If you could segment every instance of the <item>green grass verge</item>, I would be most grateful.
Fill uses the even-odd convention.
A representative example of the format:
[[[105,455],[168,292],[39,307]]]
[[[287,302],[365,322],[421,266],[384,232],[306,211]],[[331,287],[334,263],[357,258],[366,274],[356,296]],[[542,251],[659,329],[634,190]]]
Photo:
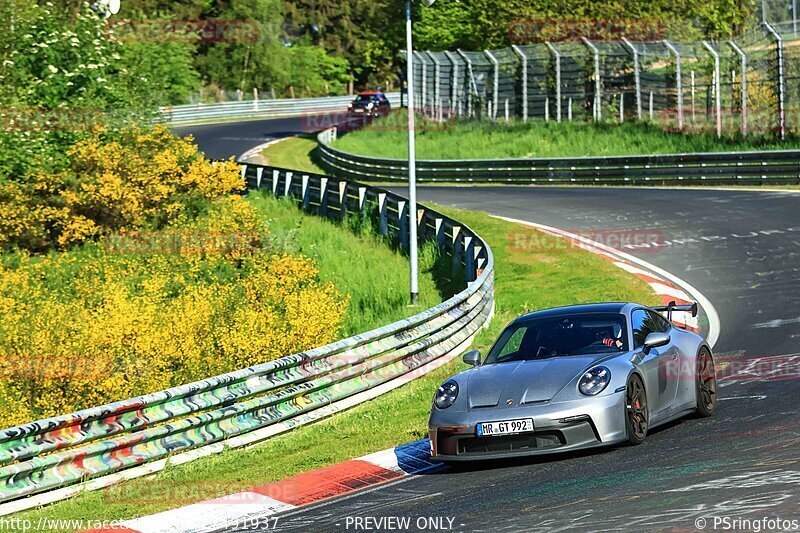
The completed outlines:
[[[284,140],[273,145],[267,147],[261,151],[261,155],[267,165],[319,174],[326,174],[323,170],[312,161],[312,154],[316,149],[317,143],[315,135],[303,135]]]
[[[588,124],[581,122],[545,122],[537,120],[526,122],[520,120],[491,122],[466,121],[441,124],[420,118],[417,130],[417,157],[421,159],[457,159],[534,158],[596,156],[759,150],[794,149],[800,147],[800,139],[795,137],[782,141],[770,138],[731,136],[718,139],[714,133],[679,134],[667,132],[647,123],[627,122],[621,125],[613,123]],[[401,127],[406,119],[405,111],[401,110],[362,129],[341,137],[334,143],[335,147],[352,153],[386,158],[405,159],[407,155],[406,131]]]
[[[37,510],[18,514],[15,518],[31,520],[34,525],[41,519],[128,519],[235,492],[424,437],[431,398],[437,386],[448,376],[465,366],[457,360],[388,394],[336,416],[273,438],[260,445],[242,450],[229,451],[166,470],[147,479],[135,480],[100,491],[84,494],[72,499]],[[479,334],[474,346],[484,351],[508,321],[526,311],[559,305],[608,300],[629,300],[653,304],[658,301],[645,283],[627,274],[602,258],[574,248],[563,247],[554,237],[522,230],[527,237],[535,236],[541,252],[521,251],[514,246],[520,227],[491,217],[484,213],[441,208],[446,213],[469,225],[489,242],[495,256],[496,276],[496,316],[490,327]],[[430,299],[434,289],[430,286],[422,289],[422,298]],[[315,237],[303,236],[300,246],[311,245]],[[303,222],[302,233],[310,230],[314,223],[310,220]],[[377,247],[368,253],[375,259],[380,252]],[[351,282],[358,284],[360,280],[354,277]]]
[[[439,293],[433,276],[436,260],[435,248],[423,246],[420,251],[420,300],[417,306],[409,306],[408,270],[410,266],[406,257],[391,249],[381,237],[373,232],[370,224],[354,225],[346,229],[330,221],[298,210],[295,202],[271,197],[268,193],[250,193],[249,198],[268,220],[271,238],[277,247],[294,255],[302,255],[315,261],[321,279],[333,282],[339,292],[350,295],[350,301],[341,337],[348,337],[399,320],[440,303],[445,295]]]

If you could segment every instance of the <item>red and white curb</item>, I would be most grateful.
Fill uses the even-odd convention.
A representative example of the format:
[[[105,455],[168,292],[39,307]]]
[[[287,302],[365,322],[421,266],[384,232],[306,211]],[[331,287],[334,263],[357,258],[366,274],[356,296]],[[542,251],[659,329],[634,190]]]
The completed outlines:
[[[441,465],[430,460],[430,445],[428,439],[424,439],[396,447],[257,487],[246,491],[168,511],[121,522],[113,528],[89,530],[93,532],[108,531],[121,531],[137,533],[172,533],[209,532],[232,528],[239,524],[266,524],[269,517],[307,505],[427,471]]]
[[[600,256],[610,261],[616,266],[625,270],[646,282],[665,305],[674,300],[678,304],[687,304],[696,301],[705,313],[708,323],[707,341],[712,348],[718,340],[720,331],[720,322],[715,308],[703,294],[687,282],[668,272],[639,258],[580,235],[541,224],[507,217],[495,216],[496,218],[539,230],[550,235],[569,239],[580,248]],[[673,312],[672,317],[674,323],[693,331],[699,331],[699,321],[688,312]]]

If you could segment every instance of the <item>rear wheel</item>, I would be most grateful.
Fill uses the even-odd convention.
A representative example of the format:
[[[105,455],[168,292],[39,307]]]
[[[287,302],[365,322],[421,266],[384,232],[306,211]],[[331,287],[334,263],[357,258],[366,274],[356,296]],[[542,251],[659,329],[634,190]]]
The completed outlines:
[[[639,444],[645,440],[649,426],[649,417],[646,394],[643,383],[639,376],[634,374],[629,378],[626,389],[625,417],[625,421],[628,439],[629,444]]]
[[[701,417],[708,417],[712,415],[715,409],[717,393],[717,387],[713,357],[707,348],[701,348],[697,357],[696,395],[697,401],[696,414]]]

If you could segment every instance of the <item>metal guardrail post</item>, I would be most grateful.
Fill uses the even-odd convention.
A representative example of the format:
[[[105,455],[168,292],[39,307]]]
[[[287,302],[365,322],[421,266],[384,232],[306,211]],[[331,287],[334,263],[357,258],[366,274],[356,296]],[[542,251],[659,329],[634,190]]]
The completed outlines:
[[[459,225],[452,228],[452,274],[455,278],[461,270],[461,258],[463,249],[462,246],[462,229]]]
[[[666,38],[663,42],[665,46],[671,53],[675,57],[676,77],[677,103],[678,127],[682,131],[684,127],[683,98],[682,78],[681,67],[681,56],[679,52]]]
[[[363,215],[366,210],[367,188],[363,186],[358,186],[358,205],[359,213]]]
[[[475,254],[475,245],[473,237],[465,234],[464,239],[465,278],[468,284],[476,280]]]
[[[714,63],[714,73],[713,77],[715,96],[716,131],[718,138],[722,135],[721,97],[721,88],[720,61],[718,52],[706,41],[701,42],[712,56]]]
[[[438,246],[442,247],[445,241],[444,223],[443,225],[444,220],[438,217],[434,219],[434,232],[436,241]]]
[[[309,179],[309,175],[303,175],[301,183],[301,191],[302,205],[304,210],[308,210],[310,206],[310,194]]]
[[[553,45],[549,42],[545,42],[545,44],[555,58],[556,98],[557,102],[556,111],[557,122],[561,122],[562,113],[561,108],[561,55]]]
[[[595,45],[590,40],[585,37],[582,37],[582,41],[593,54],[594,63],[595,91],[594,100],[593,119],[599,122],[602,118],[601,82],[600,65],[600,58],[599,51]]]
[[[284,194],[285,197],[289,197],[292,183],[293,172],[288,171],[285,173]]]
[[[748,119],[747,106],[747,55],[733,40],[729,40],[728,43],[731,48],[739,55],[741,63],[741,91],[741,131],[743,136],[747,135],[748,126],[747,123]]]
[[[517,55],[521,58],[522,78],[521,82],[522,94],[522,107],[523,121],[528,121],[528,70],[527,57],[523,51],[516,45],[512,45],[512,48]]]
[[[257,166],[256,171],[256,188],[259,189],[261,188],[261,184],[263,172],[263,168]]]
[[[279,171],[277,170],[273,170],[272,175],[272,194],[277,197],[277,190],[279,179]]]
[[[397,202],[398,220],[401,247],[404,251],[409,249],[409,231],[408,222],[409,218],[407,202],[402,200]]]
[[[388,231],[387,197],[386,193],[378,193],[378,203],[379,225],[379,231],[380,235],[387,236]]]
[[[628,47],[632,54],[634,65],[635,89],[635,93],[637,113],[637,119],[642,120],[642,110],[641,87],[640,64],[638,51],[633,44],[633,43],[626,38],[621,39]]]
[[[348,199],[347,195],[348,181],[340,181],[339,183],[338,198],[340,210],[339,216],[341,220],[345,220],[347,213],[348,209],[347,202]]]
[[[778,94],[778,119],[780,136],[781,140],[785,140],[786,132],[785,107],[785,83],[783,39],[770,23],[764,21],[763,25],[775,40],[778,68],[777,76]]]
[[[493,116],[489,118],[497,119],[497,111],[499,104],[499,63],[492,53],[488,50],[484,50],[484,53],[490,61],[494,66],[493,89]]]
[[[328,178],[321,178],[320,183],[319,200],[320,204],[319,211],[321,216],[326,217],[328,216]]]

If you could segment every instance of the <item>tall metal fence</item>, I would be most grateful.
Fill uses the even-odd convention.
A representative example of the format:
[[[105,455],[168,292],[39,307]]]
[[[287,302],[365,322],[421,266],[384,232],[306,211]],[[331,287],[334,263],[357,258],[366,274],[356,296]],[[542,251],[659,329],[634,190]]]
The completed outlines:
[[[512,117],[552,121],[602,120],[610,121],[645,120],[676,131],[710,131],[718,134],[739,132],[743,135],[776,134],[783,137],[790,132],[800,132],[800,38],[796,22],[766,23],[734,40],[693,42],[661,41],[640,42],[623,39],[616,41],[593,41],[585,38],[574,42],[545,42],[494,50],[479,51],[415,52],[415,105],[431,117],[441,119],[460,116],[507,120]]]
[[[408,247],[408,224],[418,222],[420,239],[434,243],[452,265],[452,279],[463,280],[465,288],[440,305],[398,322],[308,351],[178,387],[74,413],[38,421],[0,431],[0,516],[55,501],[118,481],[152,473],[168,465],[258,441],[374,397],[446,363],[468,346],[474,336],[489,320],[494,310],[492,253],[487,244],[466,225],[421,205],[418,213],[409,214],[407,199],[383,189],[331,177],[257,165],[244,165],[241,170],[250,189],[264,189],[279,197],[288,198],[306,210],[338,221],[350,216],[373,217],[380,233],[401,247]]]

